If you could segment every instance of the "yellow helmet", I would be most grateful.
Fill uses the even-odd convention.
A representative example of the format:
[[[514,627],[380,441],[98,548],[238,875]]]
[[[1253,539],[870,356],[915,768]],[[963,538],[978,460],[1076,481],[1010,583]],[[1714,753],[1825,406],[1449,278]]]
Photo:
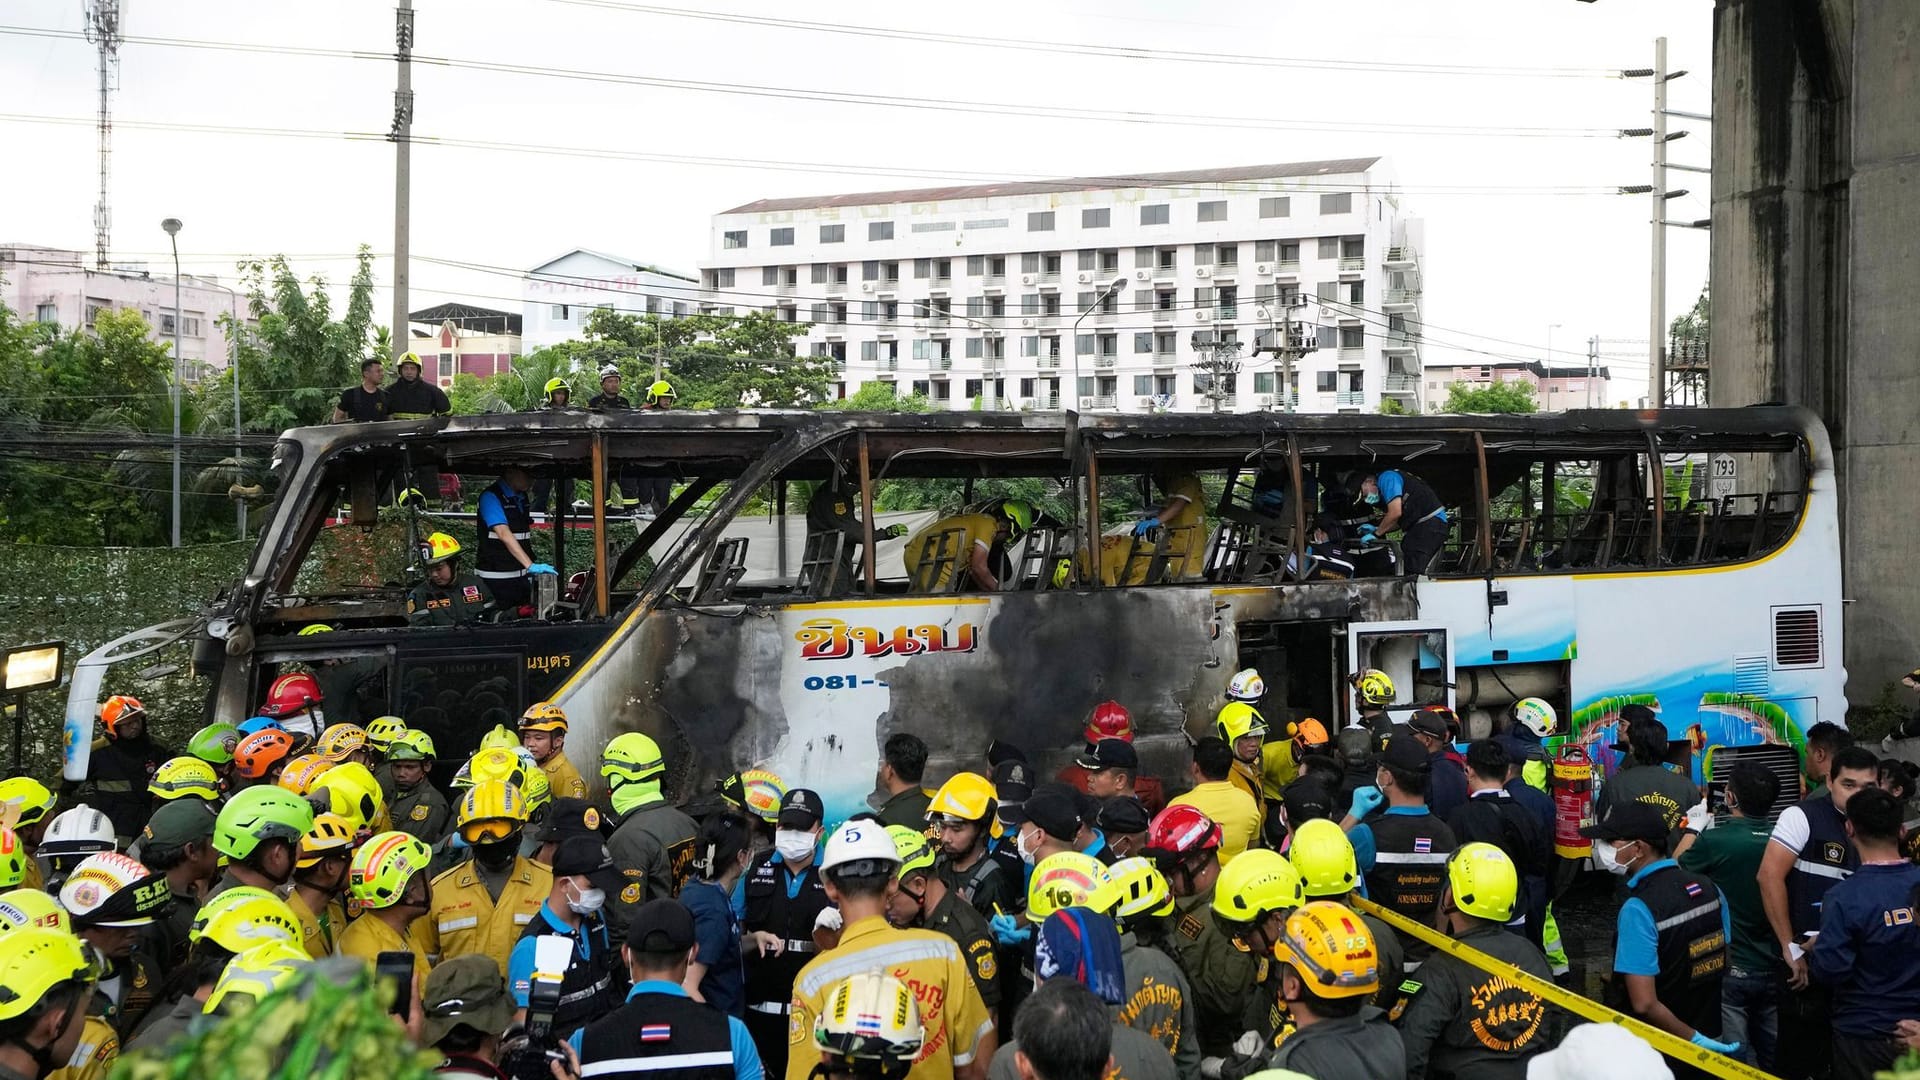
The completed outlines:
[[[464,766],[464,782],[455,786],[468,787],[490,780],[505,782],[521,788],[526,784],[527,765],[519,753],[517,743],[514,749],[494,748],[483,749],[475,753]]]
[[[929,803],[927,817],[930,822],[941,816],[972,822],[979,822],[996,816],[997,792],[991,781],[977,773],[964,772],[953,775],[936,791]]]
[[[613,783],[644,781],[658,777],[665,769],[664,759],[658,744],[651,738],[638,732],[629,732],[616,737],[608,743],[602,754],[601,775]]]
[[[1305,902],[1301,877],[1286,857],[1268,849],[1249,849],[1236,856],[1219,874],[1211,907],[1217,915],[1232,922],[1251,923],[1274,911],[1297,908]]]
[[[1359,876],[1356,856],[1350,840],[1337,823],[1326,819],[1315,819],[1303,823],[1294,831],[1288,857],[1301,878],[1305,896],[1311,898],[1345,896],[1357,887]]]
[[[740,774],[745,810],[768,823],[777,823],[781,804],[787,792],[787,786],[781,777],[767,769],[749,769]]]
[[[256,946],[229,960],[202,1009],[208,1015],[231,1013],[242,1007],[250,1008],[261,999],[287,984],[312,961],[305,948],[289,942],[271,942]]]
[[[811,1032],[817,1049],[834,1065],[849,1066],[858,1061],[879,1063],[878,1076],[903,1076],[916,1060],[925,1041],[925,1033],[914,992],[896,977],[877,971],[857,973],[831,986]]]
[[[214,898],[206,907],[215,909],[210,913],[197,913],[190,931],[192,941],[209,940],[227,952],[237,954],[272,941],[299,944],[303,934],[302,925],[292,910],[276,896],[248,894],[237,900],[222,903],[235,889]]]
[[[1216,731],[1219,737],[1230,745],[1240,738],[1248,736],[1266,736],[1267,725],[1262,715],[1249,704],[1242,702],[1229,702],[1216,715]]]
[[[525,711],[519,721],[518,727],[521,732],[532,731],[556,731],[564,733],[568,730],[568,719],[564,709],[549,701],[535,703]]]
[[[403,832],[385,832],[373,836],[356,851],[349,870],[348,894],[365,908],[382,909],[393,906],[403,898],[412,879],[427,872],[432,858],[431,849],[423,842]]]
[[[1346,906],[1330,901],[1312,901],[1292,913],[1286,921],[1281,941],[1274,946],[1275,958],[1292,967],[1314,996],[1322,998],[1344,998],[1373,995],[1379,987],[1378,955],[1372,933],[1362,919]]]
[[[645,397],[646,402],[650,404],[665,401],[671,402],[676,399],[676,395],[671,385],[664,380],[657,380],[648,386]]]
[[[28,856],[24,846],[13,829],[0,825],[0,889],[12,889],[22,884],[26,879],[28,867]]]
[[[389,749],[393,742],[408,730],[405,721],[398,716],[386,715],[372,719],[365,727],[367,743],[374,749],[383,752]]]
[[[218,894],[195,911],[189,926],[188,939],[190,943],[197,943],[217,920],[221,920],[223,936],[231,938],[232,934],[226,929],[229,925],[225,920],[229,911],[239,910],[243,912],[277,914],[279,910],[286,910],[290,919],[291,913],[282,900],[268,889],[250,886],[236,886]],[[293,919],[295,940],[300,933],[298,920]]]
[[[315,748],[316,752],[337,761],[356,751],[366,748],[368,741],[367,732],[359,726],[351,723],[340,723],[328,726],[321,734]]]
[[[422,552],[426,565],[432,566],[445,562],[458,556],[462,550],[461,544],[452,536],[443,532],[434,532],[428,536],[422,545]]]
[[[1175,907],[1169,884],[1152,859],[1136,856],[1117,861],[1108,868],[1109,888],[1115,897],[1113,912],[1123,923],[1130,919],[1170,915]]]
[[[338,763],[326,757],[316,753],[299,756],[288,762],[277,781],[278,786],[301,796],[309,795],[320,776],[333,768]]]
[[[556,391],[566,390],[570,393],[570,386],[564,378],[558,376],[548,379],[544,386],[544,395],[550,399]]]
[[[312,636],[331,632],[335,629],[331,625],[324,623],[312,623],[303,627],[298,631],[296,636]]]
[[[465,793],[460,802],[456,816],[456,826],[468,844],[503,840],[524,828],[529,815],[527,801],[517,786],[502,780],[489,779],[479,781]]]
[[[418,761],[432,761],[435,757],[435,746],[430,736],[423,731],[408,730],[397,736],[388,746],[386,751],[389,762]]]
[[[170,759],[155,770],[148,789],[154,798],[169,801],[181,798],[197,798],[212,803],[221,798],[220,778],[213,766],[197,757],[182,756]]]
[[[346,855],[351,853],[356,833],[356,824],[350,819],[330,811],[315,815],[313,826],[300,841],[296,866],[303,869],[311,867],[330,855]]]
[[[1383,672],[1369,667],[1352,677],[1352,683],[1362,701],[1368,704],[1383,705],[1393,702],[1397,696],[1396,689],[1390,677]]]
[[[359,829],[377,831],[383,828],[386,817],[384,796],[377,780],[365,766],[355,762],[345,762],[334,765],[319,776],[313,789],[315,796],[323,791],[328,795],[327,809],[354,822]]]
[[[937,855],[924,833],[905,826],[889,825],[886,831],[894,843],[900,860],[897,876],[903,878],[917,871],[932,872]]]
[[[552,802],[552,785],[543,770],[536,768],[526,771],[520,790],[525,801],[529,820]]]
[[[1448,884],[1456,906],[1466,915],[1502,923],[1512,918],[1519,896],[1519,879],[1515,864],[1501,848],[1487,842],[1471,842],[1460,847],[1449,856],[1447,862]]]
[[[45,818],[53,807],[55,800],[51,791],[37,780],[26,776],[13,776],[0,781],[0,803],[12,803],[18,808],[15,818],[15,827],[26,827],[36,824]]]
[[[0,894],[0,931],[9,931],[25,927],[40,927],[53,929],[65,933],[71,932],[70,917],[53,896],[42,890],[30,888],[15,888]]]
[[[91,983],[97,980],[98,972],[85,945],[74,935],[42,926],[28,926],[0,936],[0,985],[8,992],[0,997],[0,1021],[10,1021],[28,1014],[56,989],[69,982]]]
[[[1107,867],[1096,858],[1080,852],[1061,852],[1048,857],[1035,866],[1029,885],[1027,919],[1038,924],[1060,909],[1077,906],[1102,911],[1110,908],[1113,898],[1107,891],[1109,876]]]

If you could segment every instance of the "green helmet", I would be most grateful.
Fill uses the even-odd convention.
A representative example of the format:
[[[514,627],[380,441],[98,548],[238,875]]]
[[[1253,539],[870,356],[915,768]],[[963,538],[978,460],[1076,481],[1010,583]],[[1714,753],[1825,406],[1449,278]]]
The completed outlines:
[[[432,761],[435,757],[435,746],[430,736],[423,731],[409,730],[393,740],[388,751],[388,760],[392,762],[419,761]]]
[[[294,845],[312,828],[314,813],[313,805],[295,793],[276,786],[256,786],[248,788],[233,796],[220,811],[215,824],[213,843],[216,850],[230,859],[244,862],[263,843],[282,839]]]
[[[1001,512],[1011,524],[1013,535],[1020,536],[1032,528],[1035,516],[1032,506],[1024,500],[1008,499],[1001,504]]]
[[[570,394],[570,387],[564,378],[554,377],[545,382],[544,393],[549,399],[557,390],[567,390]]]
[[[905,826],[893,825],[887,827],[887,833],[894,843],[901,862],[897,875],[903,878],[912,873],[920,871],[932,871],[936,861],[936,853],[923,832]]]
[[[223,723],[214,723],[201,728],[193,734],[188,743],[187,748],[189,754],[215,766],[230,764],[233,757],[233,751],[239,740],[239,731],[235,726]]]

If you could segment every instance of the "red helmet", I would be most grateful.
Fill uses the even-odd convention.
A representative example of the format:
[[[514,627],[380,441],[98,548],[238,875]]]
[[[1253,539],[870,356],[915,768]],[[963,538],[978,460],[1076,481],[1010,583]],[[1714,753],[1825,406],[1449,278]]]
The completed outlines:
[[[277,677],[269,688],[266,699],[259,709],[260,715],[275,718],[292,716],[322,703],[323,697],[321,691],[312,675],[305,673],[296,673]]]
[[[136,698],[126,695],[115,695],[107,699],[100,709],[100,719],[108,734],[116,736],[119,724],[125,719],[136,716],[145,717],[144,705]]]
[[[1101,703],[1094,708],[1083,732],[1085,741],[1090,745],[1106,739],[1117,739],[1133,742],[1133,724],[1129,711],[1117,701],[1109,700]]]
[[[1146,850],[1176,856],[1214,849],[1220,847],[1222,835],[1220,827],[1197,808],[1186,804],[1176,804],[1165,808],[1150,821],[1147,835]]]

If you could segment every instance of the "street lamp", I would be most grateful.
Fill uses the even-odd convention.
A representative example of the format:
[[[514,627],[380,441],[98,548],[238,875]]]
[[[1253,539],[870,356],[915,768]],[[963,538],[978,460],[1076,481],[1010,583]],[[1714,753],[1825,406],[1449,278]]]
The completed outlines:
[[[162,228],[169,235],[173,258],[175,287],[174,324],[174,352],[172,397],[173,445],[171,515],[171,547],[181,547],[181,413],[182,379],[181,328],[182,318],[180,269],[176,236],[182,228],[182,220],[170,217],[163,220]]]
[[[1123,275],[1113,280],[1091,303],[1088,307],[1079,313],[1070,328],[1069,336],[1073,344],[1072,392],[1073,400],[1077,400],[1079,372],[1077,336],[1077,328],[1085,318],[1096,310],[1111,296],[1127,286],[1127,279]],[[1069,406],[1066,411],[1070,420],[1077,420],[1077,410]]]

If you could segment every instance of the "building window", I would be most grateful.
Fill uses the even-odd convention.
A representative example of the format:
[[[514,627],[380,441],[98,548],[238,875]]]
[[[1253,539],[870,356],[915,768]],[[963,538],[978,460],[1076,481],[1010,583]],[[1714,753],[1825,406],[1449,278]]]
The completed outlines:
[[[1336,388],[1336,373],[1331,371],[1322,371],[1315,374],[1316,390],[1323,393],[1334,392]]]
[[[1149,204],[1140,206],[1140,225],[1162,225],[1170,223],[1170,211],[1169,204]]]
[[[978,359],[984,356],[984,342],[982,338],[973,337],[967,339],[965,343],[965,357],[972,359]]]
[[[1338,194],[1321,194],[1319,210],[1322,215],[1346,214],[1352,212],[1352,193],[1340,193]]]
[[[202,318],[190,314],[183,317],[181,321],[181,334],[186,337],[198,338],[202,336],[201,328]]]
[[[715,271],[715,282],[717,288],[733,288],[736,283],[736,268],[722,268]]]
[[[780,268],[775,266],[762,267],[762,286],[775,286],[779,284],[780,272]]]
[[[1340,326],[1339,331],[1339,348],[1346,350],[1364,348],[1364,328],[1359,326]]]
[[[1043,212],[1029,212],[1027,216],[1027,231],[1055,231],[1055,212],[1051,211]]]
[[[1202,223],[1226,221],[1228,217],[1227,202],[1223,200],[1202,202],[1198,204],[1198,221]]]
[[[1296,241],[1281,241],[1279,247],[1279,261],[1283,263],[1292,263],[1297,264],[1300,260],[1300,243]]]
[[[44,303],[37,306],[36,311],[36,321],[43,324],[58,323],[58,309],[56,304],[50,303]]]
[[[792,246],[794,242],[794,230],[791,226],[784,228],[777,228],[770,230],[770,246]]]
[[[748,247],[748,233],[744,230],[738,231],[727,231],[723,233],[723,249],[740,249]]]
[[[1259,203],[1259,216],[1264,219],[1269,218],[1284,218],[1290,216],[1290,197],[1263,197]]]
[[[1216,245],[1216,253],[1217,263],[1222,267],[1232,267],[1237,266],[1239,245],[1234,243]]]
[[[1110,227],[1111,215],[1110,208],[1089,209],[1083,209],[1081,217],[1083,229],[1105,228]]]
[[[869,241],[885,241],[894,239],[894,222],[890,221],[870,222],[868,228]]]
[[[1317,242],[1317,257],[1321,259],[1332,260],[1340,257],[1340,237],[1320,237]]]
[[[1134,342],[1133,352],[1137,354],[1154,352],[1154,335],[1150,332],[1137,332],[1133,335]]]
[[[957,223],[950,221],[942,222],[925,222],[912,224],[909,231],[917,233],[954,231]]]
[[[551,305],[550,316],[554,321],[569,321],[570,317],[569,306],[562,304]]]
[[[845,227],[842,223],[833,225],[823,225],[819,227],[819,238],[821,243],[840,243],[845,241]]]

